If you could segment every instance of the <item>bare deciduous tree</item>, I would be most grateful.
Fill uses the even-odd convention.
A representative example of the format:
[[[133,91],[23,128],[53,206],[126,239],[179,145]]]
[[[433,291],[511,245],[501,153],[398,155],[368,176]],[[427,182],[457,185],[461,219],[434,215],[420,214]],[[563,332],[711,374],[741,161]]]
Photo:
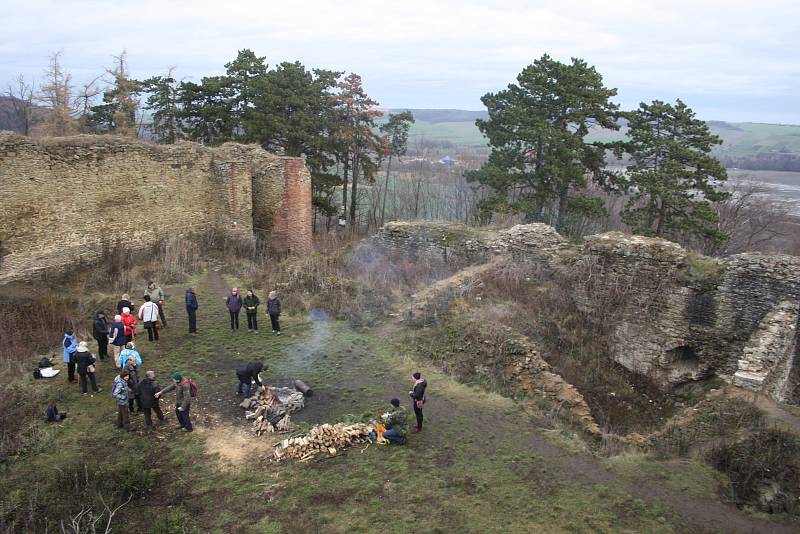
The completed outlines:
[[[44,74],[44,82],[39,91],[37,99],[40,103],[49,108],[43,126],[44,135],[62,136],[74,133],[75,127],[73,116],[75,111],[71,83],[71,74],[65,71],[61,62],[62,50],[49,55],[49,64]]]
[[[791,209],[787,203],[771,198],[768,194],[768,188],[762,184],[745,178],[729,183],[730,197],[715,206],[719,218],[718,230],[730,237],[720,244],[709,243],[705,247],[704,252],[711,255],[728,255],[751,251],[767,251],[773,242],[784,236],[784,226]]]
[[[86,82],[78,93],[75,98],[75,107],[80,125],[81,131],[90,131],[86,125],[86,121],[91,115],[91,108],[95,105],[96,99],[103,92],[98,83],[102,77],[98,76],[90,81]]]
[[[33,83],[28,83],[25,79],[23,75],[19,75],[13,83],[9,84],[6,93],[8,100],[7,106],[3,108],[8,120],[18,132],[25,136],[29,135],[33,122],[34,100],[35,87]]]

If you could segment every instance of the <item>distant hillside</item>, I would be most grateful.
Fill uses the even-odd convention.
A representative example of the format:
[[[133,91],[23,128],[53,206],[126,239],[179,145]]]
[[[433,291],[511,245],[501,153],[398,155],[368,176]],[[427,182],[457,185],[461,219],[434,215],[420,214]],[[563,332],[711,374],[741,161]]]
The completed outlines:
[[[13,97],[4,95],[0,95],[0,131],[6,130],[21,133],[23,132],[23,125],[16,108],[21,101]],[[45,109],[35,105],[34,108],[31,127],[41,121]]]
[[[763,123],[737,123],[717,120],[708,122],[711,131],[723,139],[723,144],[714,151],[726,167],[757,170],[800,171],[800,125],[769,124]],[[444,147],[486,147],[485,140],[475,125],[475,119],[488,117],[486,111],[479,111],[448,109],[408,109],[414,114],[416,121],[411,130],[411,140]],[[619,131],[597,130],[590,133],[589,139],[594,141],[623,139],[627,127],[623,125]],[[405,109],[387,110],[393,113],[405,111]]]
[[[480,111],[450,109],[419,109],[404,108],[400,109],[396,109],[386,110],[390,113],[398,113],[404,111],[411,111],[416,120],[432,123],[440,123],[444,122],[448,123],[457,122],[473,122],[477,119],[487,119],[489,114],[485,111]]]

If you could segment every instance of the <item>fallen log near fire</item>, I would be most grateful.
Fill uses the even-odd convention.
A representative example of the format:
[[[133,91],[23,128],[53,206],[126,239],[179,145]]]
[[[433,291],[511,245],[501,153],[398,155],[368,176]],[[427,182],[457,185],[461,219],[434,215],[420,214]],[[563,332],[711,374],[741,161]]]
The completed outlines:
[[[296,390],[300,391],[305,396],[309,397],[313,395],[313,391],[310,386],[309,386],[304,382],[300,380],[295,380],[294,385]]]
[[[345,450],[353,445],[373,442],[369,435],[375,430],[372,424],[356,423],[351,424],[341,423],[332,424],[326,423],[313,427],[306,435],[285,439],[276,445],[271,460],[277,462],[290,459],[306,462],[315,456],[324,453],[334,457],[340,451]]]

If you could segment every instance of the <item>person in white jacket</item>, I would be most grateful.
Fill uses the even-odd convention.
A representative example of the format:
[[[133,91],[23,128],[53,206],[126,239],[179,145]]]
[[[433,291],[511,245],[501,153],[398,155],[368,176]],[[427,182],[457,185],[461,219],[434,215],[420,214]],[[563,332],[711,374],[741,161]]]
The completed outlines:
[[[139,307],[138,318],[143,322],[144,326],[148,333],[148,338],[151,342],[159,339],[159,335],[157,325],[159,318],[159,306],[154,302],[152,302],[149,295],[144,295],[144,303]]]

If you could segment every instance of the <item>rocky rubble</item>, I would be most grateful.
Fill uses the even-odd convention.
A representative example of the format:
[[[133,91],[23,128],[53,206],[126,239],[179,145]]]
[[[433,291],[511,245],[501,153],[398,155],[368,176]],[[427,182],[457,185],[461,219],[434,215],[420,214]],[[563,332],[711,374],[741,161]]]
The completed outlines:
[[[798,303],[789,301],[781,303],[763,319],[743,350],[742,356],[738,361],[738,368],[733,377],[733,384],[755,391],[765,391],[773,398],[779,401],[786,400],[792,360],[796,347],[796,327],[798,320]]]
[[[800,303],[800,258],[786,255],[742,254],[719,260],[697,255],[668,240],[612,232],[588,237],[583,245],[572,245],[547,224],[518,225],[502,231],[478,230],[451,223],[396,222],[387,224],[370,240],[389,254],[398,253],[422,260],[434,257],[461,271],[419,293],[403,313],[412,323],[427,324],[446,311],[453,297],[469,289],[474,277],[491,261],[522,261],[539,263],[546,269],[558,269],[572,274],[571,295],[587,321],[596,321],[612,329],[612,357],[629,370],[650,377],[665,388],[717,375],[784,400],[790,385],[798,381],[797,317],[780,309],[783,303]],[[763,339],[760,326],[763,320],[770,324]],[[758,356],[766,351],[771,357]]]

